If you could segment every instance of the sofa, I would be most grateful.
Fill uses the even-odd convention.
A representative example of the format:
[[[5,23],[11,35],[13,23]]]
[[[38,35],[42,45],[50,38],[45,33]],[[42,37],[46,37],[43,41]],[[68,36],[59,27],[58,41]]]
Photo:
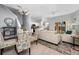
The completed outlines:
[[[39,32],[38,38],[45,41],[56,44],[58,44],[61,40],[60,34],[57,34],[53,31],[43,30]]]

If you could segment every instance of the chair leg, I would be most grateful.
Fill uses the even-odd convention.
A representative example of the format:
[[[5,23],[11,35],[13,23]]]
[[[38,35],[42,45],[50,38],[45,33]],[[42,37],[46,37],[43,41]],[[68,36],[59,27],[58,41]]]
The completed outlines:
[[[17,50],[16,45],[14,45],[16,53],[19,55],[18,51]]]
[[[2,47],[1,52],[1,56],[3,53],[4,47],[3,49]]]
[[[36,40],[36,46],[38,44],[38,40]]]
[[[29,48],[29,55],[31,55],[31,48]]]

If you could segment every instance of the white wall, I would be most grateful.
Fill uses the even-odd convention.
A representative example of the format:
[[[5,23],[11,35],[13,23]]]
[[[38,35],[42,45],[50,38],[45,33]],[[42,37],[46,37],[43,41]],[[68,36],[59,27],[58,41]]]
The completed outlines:
[[[73,21],[74,18],[77,18],[78,22],[79,20],[78,21],[79,17],[78,14],[79,16],[79,12],[75,12],[74,14],[74,11],[77,11],[79,7],[79,4],[48,4],[50,5],[46,4],[27,4],[21,5],[23,4],[19,5],[25,10],[30,10],[31,13],[29,14],[32,16],[40,16],[44,17],[48,15],[48,16],[51,15],[52,15],[51,18],[53,18],[49,21],[50,23],[50,27],[49,25],[50,30],[54,30],[54,22],[58,20],[63,21],[64,20],[69,21],[69,20]],[[17,4],[14,5],[10,4],[11,5],[6,5],[12,7],[14,7],[12,8],[18,9]],[[71,27],[67,27],[66,31],[67,30],[71,29],[69,28]],[[53,14],[51,13],[55,12],[55,14]],[[71,24],[66,25],[69,26]],[[37,20],[39,21],[38,18]]]
[[[55,26],[54,22],[59,21],[66,21],[67,22],[66,26],[67,24],[66,29],[67,30],[74,30],[72,28],[72,24],[75,24],[73,23],[78,24],[79,24],[79,10],[78,10],[74,12],[66,15],[58,16],[52,17],[52,20],[50,20],[50,24],[49,28],[50,30],[54,30],[55,29],[54,24]],[[73,19],[76,18],[76,20]]]
[[[29,10],[30,12],[30,16],[37,16],[35,17],[39,16],[44,17],[48,15],[49,17],[49,15],[58,16],[62,15],[69,14],[75,11],[79,8],[79,4],[19,4],[22,8],[24,10]],[[20,10],[20,7],[19,9],[18,4],[9,4],[5,5],[13,8],[14,8],[18,10]],[[39,21],[38,18],[37,20]]]
[[[22,25],[23,21],[22,23],[22,15],[15,9],[11,7],[8,7],[10,10],[12,12],[16,15],[21,25]]]
[[[79,10],[75,11],[77,12],[72,13],[72,17],[74,22],[73,23],[79,24]],[[77,21],[74,20],[75,18],[76,20]]]
[[[56,15],[60,14],[59,15],[63,14],[62,15],[70,13],[77,10],[79,8],[79,4],[19,4],[23,9],[24,10],[30,10],[31,11],[31,15],[35,15],[38,16],[36,15],[41,16],[51,15],[53,11],[54,13],[55,11]],[[20,9],[18,6],[17,8],[18,4],[8,4],[6,5],[12,7],[16,9]]]
[[[21,25],[23,24],[22,14],[19,14],[21,13],[17,11],[19,10],[13,9],[15,8],[8,7],[17,17]],[[31,29],[31,18],[29,14],[27,15],[26,15],[24,20],[25,20],[26,29],[29,30]]]
[[[4,19],[7,17],[9,17],[13,19],[14,21],[16,19],[18,21],[18,19],[16,15],[11,12],[8,8],[2,5],[0,5],[0,27],[3,27],[7,25],[4,23]],[[17,24],[17,26],[20,26],[18,22]]]

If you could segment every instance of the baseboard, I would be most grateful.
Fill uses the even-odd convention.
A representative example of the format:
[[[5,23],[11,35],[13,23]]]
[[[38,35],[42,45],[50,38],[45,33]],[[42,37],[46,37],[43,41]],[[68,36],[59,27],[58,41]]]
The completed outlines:
[[[58,46],[58,44],[52,43],[41,39],[37,39],[39,40],[52,44]]]

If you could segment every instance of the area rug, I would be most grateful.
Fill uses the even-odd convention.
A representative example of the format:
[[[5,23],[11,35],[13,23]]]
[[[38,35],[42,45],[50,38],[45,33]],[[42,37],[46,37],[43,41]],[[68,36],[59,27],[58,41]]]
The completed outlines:
[[[47,42],[42,40],[38,40],[38,42],[44,45],[57,51],[64,54],[65,55],[71,55],[71,49],[72,45],[65,43],[61,42],[57,45],[50,43]]]

